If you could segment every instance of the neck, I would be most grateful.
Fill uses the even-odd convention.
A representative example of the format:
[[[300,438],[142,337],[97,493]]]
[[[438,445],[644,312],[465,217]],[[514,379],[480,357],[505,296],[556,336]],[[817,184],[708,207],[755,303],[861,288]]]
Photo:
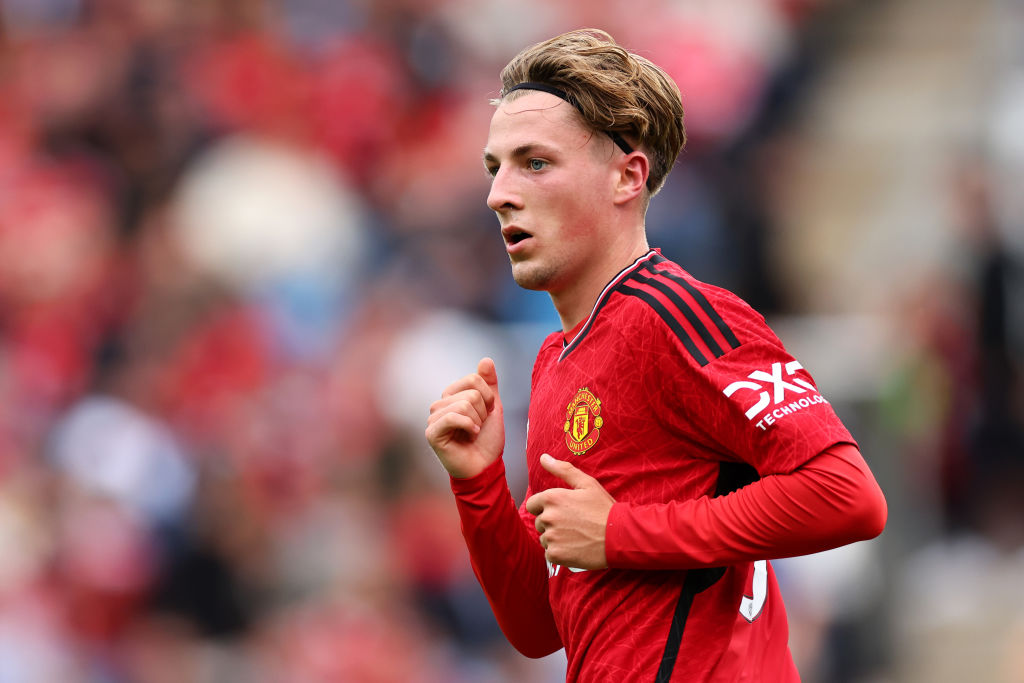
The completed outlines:
[[[650,250],[645,237],[635,242],[606,252],[607,256],[589,267],[575,279],[569,287],[559,291],[548,291],[561,321],[563,333],[568,333],[588,316],[594,308],[601,293],[607,285],[616,275]]]

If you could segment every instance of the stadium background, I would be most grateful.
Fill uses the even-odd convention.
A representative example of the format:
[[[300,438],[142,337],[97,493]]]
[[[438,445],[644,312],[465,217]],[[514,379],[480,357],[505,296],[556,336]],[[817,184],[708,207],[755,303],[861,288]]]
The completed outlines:
[[[1024,4],[1018,0],[667,0],[541,2],[532,0],[0,0],[0,682],[484,682],[561,680],[564,658],[525,661],[506,646],[471,575],[444,477],[422,439],[426,408],[437,391],[486,353],[496,356],[508,413],[513,491],[523,492],[518,461],[530,363],[542,336],[557,325],[545,296],[521,292],[511,284],[479,162],[499,69],[522,46],[569,28],[597,25],[669,70],[682,87],[691,142],[649,216],[651,242],[703,279],[733,288],[768,317],[851,427],[889,497],[890,525],[880,540],[777,565],[791,618],[793,650],[807,681],[1024,681],[1024,405],[1020,377],[1024,331],[1021,264],[1024,235]]]

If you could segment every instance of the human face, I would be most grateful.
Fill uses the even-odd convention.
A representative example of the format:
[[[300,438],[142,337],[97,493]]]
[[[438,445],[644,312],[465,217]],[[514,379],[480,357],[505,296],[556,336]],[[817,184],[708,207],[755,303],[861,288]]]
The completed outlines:
[[[572,106],[555,96],[545,92],[533,91],[499,105],[492,118],[484,154],[484,164],[493,179],[487,202],[498,217],[515,281],[524,288],[558,294],[584,279],[581,275],[600,260],[606,231],[610,229],[609,219],[617,170],[612,163],[611,141],[586,127]]]

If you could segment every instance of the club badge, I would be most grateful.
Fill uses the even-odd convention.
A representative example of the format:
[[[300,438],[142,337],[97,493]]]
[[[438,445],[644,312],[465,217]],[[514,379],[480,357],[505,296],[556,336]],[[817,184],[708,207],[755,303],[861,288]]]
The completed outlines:
[[[573,454],[580,455],[585,453],[595,445],[599,437],[603,422],[601,415],[601,402],[588,388],[584,387],[579,390],[567,407],[564,428],[566,445]]]

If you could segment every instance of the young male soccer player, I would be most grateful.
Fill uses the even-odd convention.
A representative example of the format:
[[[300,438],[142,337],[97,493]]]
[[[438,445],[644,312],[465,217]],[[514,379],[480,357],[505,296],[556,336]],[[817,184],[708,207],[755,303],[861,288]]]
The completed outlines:
[[[807,373],[753,310],[736,296],[696,280],[647,244],[643,219],[650,198],[658,191],[685,141],[679,90],[659,67],[621,48],[601,30],[569,32],[525,50],[506,66],[483,157],[493,180],[487,203],[497,214],[517,284],[549,293],[563,326],[542,344],[533,371],[527,442],[529,489],[523,506],[517,511],[503,475],[504,424],[495,365],[485,357],[473,373],[451,384],[430,408],[426,438],[449,473],[475,571],[507,638],[526,656],[543,656],[565,647],[570,681],[798,681],[790,653],[785,611],[769,559],[814,552],[877,536],[886,524],[886,503],[857,446]]]

